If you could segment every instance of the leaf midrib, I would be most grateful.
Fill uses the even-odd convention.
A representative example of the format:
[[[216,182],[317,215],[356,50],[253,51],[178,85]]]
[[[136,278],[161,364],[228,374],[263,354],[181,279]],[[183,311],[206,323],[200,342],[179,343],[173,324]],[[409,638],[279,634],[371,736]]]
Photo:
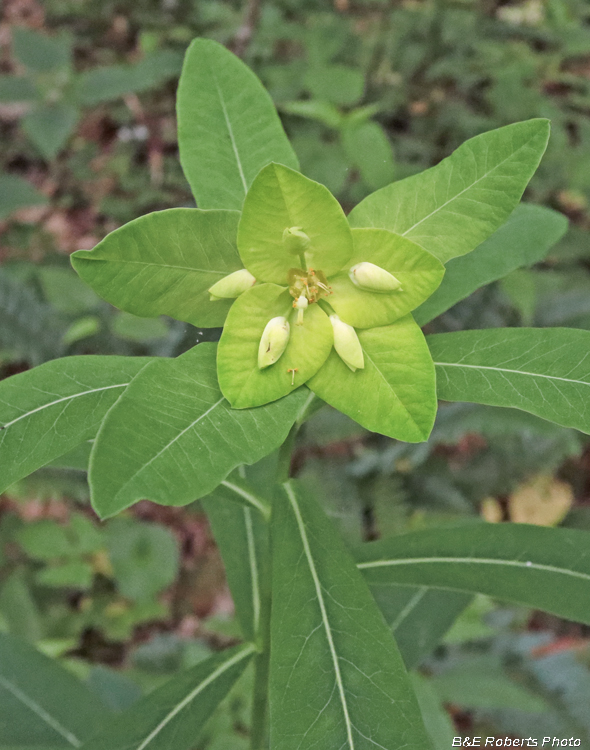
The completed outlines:
[[[313,581],[324,627],[332,659],[334,671],[346,727],[347,739],[349,750],[355,750],[352,734],[352,723],[349,715],[345,692],[330,625],[319,579],[309,544],[304,524],[296,497],[290,484],[286,483],[284,487],[295,516],[307,561]]]
[[[555,566],[523,560],[511,560],[488,558],[454,557],[434,557],[429,557],[373,560],[357,563],[358,570],[365,570],[382,567],[389,567],[430,563],[441,564],[441,563],[464,564],[496,565],[520,568],[527,570],[537,570],[581,579],[590,583],[590,574],[565,568],[559,568]]]
[[[434,362],[435,366],[446,367],[455,367],[479,370],[486,370],[509,373],[539,378],[544,378],[550,380],[556,380],[572,384],[578,384],[590,387],[590,382],[574,379],[540,373],[534,373],[522,370],[516,370],[508,368],[504,368],[495,366],[477,365],[472,365],[461,363],[439,362]]]
[[[28,696],[9,680],[0,675],[0,684],[18,700],[73,746],[77,748],[81,747],[82,743],[77,736],[64,727],[58,720],[53,717],[41,706],[34,700]]]
[[[438,212],[443,210],[447,206],[466,192],[470,190],[482,180],[490,176],[493,172],[515,156],[522,149],[529,145],[530,141],[534,139],[535,135],[528,139],[528,141],[522,145],[503,160],[497,164],[488,172],[483,175],[461,191],[448,200],[443,204],[435,209],[429,214],[421,219],[408,229],[401,233],[403,237],[422,223]]]

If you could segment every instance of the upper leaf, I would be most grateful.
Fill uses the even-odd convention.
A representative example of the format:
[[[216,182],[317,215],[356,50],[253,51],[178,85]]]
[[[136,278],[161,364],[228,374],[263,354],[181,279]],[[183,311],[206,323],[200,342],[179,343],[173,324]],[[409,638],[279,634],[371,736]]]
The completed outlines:
[[[175,359],[156,359],[133,381],[124,395],[110,411],[97,436],[91,457],[89,478],[94,507],[102,517],[113,515],[139,499],[147,498],[166,505],[182,505],[210,493],[236,465],[253,463],[277,448],[285,438],[306,395],[304,391],[265,407],[240,411],[232,410],[219,390],[215,363],[217,346],[203,343]]]
[[[273,160],[298,169],[298,161],[283,130],[270,96],[255,75],[244,63],[218,43],[207,39],[196,39],[190,45],[186,55],[178,89],[177,106],[179,147],[182,167],[200,208],[216,208],[241,209],[246,192],[260,169]]]
[[[55,360],[28,371],[0,381],[0,492],[18,480],[66,453],[85,440],[94,436],[104,416],[132,379],[151,359],[110,356],[79,356]]]
[[[470,252],[504,223],[519,201],[528,182],[535,171],[546,148],[549,135],[549,120],[535,119],[500,128],[472,138],[459,147],[452,155],[433,168],[390,185],[368,196],[351,212],[349,219],[353,227],[380,227],[408,237],[444,262],[454,257]]]
[[[367,429],[409,442],[419,442],[427,439],[433,425],[437,407],[434,366],[422,332],[409,314],[389,326],[359,331],[359,337],[363,350],[365,367],[352,373],[334,350],[320,371],[308,383],[309,388],[330,405],[351,417]]]
[[[549,329],[507,328],[448,333],[430,336],[426,339],[436,366],[438,397],[445,400],[473,402],[521,409],[558,424],[590,433],[590,371],[588,363],[590,348],[590,331],[560,328]]]
[[[82,746],[82,750],[161,750],[189,750],[195,747],[196,738],[210,716],[243,672],[255,650],[253,645],[245,644],[214,654],[190,669],[180,673],[113,719],[103,731]]]
[[[552,612],[563,618],[590,623],[587,592],[590,581],[590,562],[587,554],[589,533],[568,529],[550,529],[522,524],[474,524],[470,523],[403,534],[359,547],[356,556],[361,570],[370,584],[397,584],[429,586],[484,594]]]
[[[1,747],[36,746],[79,748],[84,741],[100,728],[104,720],[110,720],[110,713],[89,689],[67,670],[20,639],[0,633],[0,743]]]
[[[302,325],[295,325],[295,314],[291,315],[289,340],[286,349],[278,361],[262,370],[258,367],[258,351],[263,332],[267,324],[272,318],[280,316],[288,317],[293,311],[293,299],[287,290],[274,284],[262,284],[252,288],[238,298],[231,310],[219,344],[217,363],[220,389],[234,408],[243,408],[261,405],[280,398],[291,392],[314,375],[327,359],[333,344],[333,331],[328,317],[318,304],[311,304],[305,312]]]
[[[411,241],[383,229],[353,229],[354,252],[344,271],[329,280],[333,294],[328,299],[331,306],[344,321],[357,328],[369,328],[387,325],[404,316],[420,304],[438,287],[445,272],[444,266],[432,255]],[[346,272],[350,267],[362,261],[369,261],[394,275],[401,283],[401,290],[389,293],[378,293],[366,291],[353,284]]]
[[[345,216],[338,202],[326,187],[282,165],[273,163],[264,168],[256,178],[246,197],[238,231],[238,248],[244,265],[258,280],[286,285],[288,270],[303,265],[298,256],[288,252],[283,242],[283,233],[286,228],[298,227],[309,236],[311,243],[308,253],[313,267],[322,271],[328,276],[340,270],[351,257],[353,250],[351,233]]]
[[[292,483],[287,483],[276,500],[272,518],[273,600],[271,623],[270,707],[271,713],[270,746],[275,750],[295,750],[303,748],[332,748],[342,750],[374,750],[378,748],[406,748],[410,750],[425,750],[429,745],[416,701],[395,643],[367,588],[333,527],[317,504],[297,491]]]
[[[72,264],[83,280],[107,301],[121,309],[139,316],[154,317],[162,314],[203,327],[222,326],[233,299],[210,302],[207,289],[222,278],[242,267],[235,243],[239,214],[235,211],[202,211],[197,209],[175,208],[148,214],[132,221],[111,233],[91,251],[80,250],[72,255]]]

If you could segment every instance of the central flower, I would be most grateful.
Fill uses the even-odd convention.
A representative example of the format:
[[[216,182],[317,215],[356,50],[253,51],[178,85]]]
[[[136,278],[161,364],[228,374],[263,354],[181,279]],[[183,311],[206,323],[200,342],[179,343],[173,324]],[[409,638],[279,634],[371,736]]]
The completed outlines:
[[[440,261],[409,240],[383,229],[351,229],[339,204],[327,188],[280,164],[270,164],[258,174],[246,196],[238,229],[238,249],[244,268],[227,276],[210,289],[213,306],[230,297],[236,298],[228,314],[218,349],[218,376],[221,390],[234,408],[254,407],[276,400],[314,378],[333,352],[351,377],[358,377],[367,364],[362,341],[364,331],[388,326],[404,318],[436,289],[445,271]]]

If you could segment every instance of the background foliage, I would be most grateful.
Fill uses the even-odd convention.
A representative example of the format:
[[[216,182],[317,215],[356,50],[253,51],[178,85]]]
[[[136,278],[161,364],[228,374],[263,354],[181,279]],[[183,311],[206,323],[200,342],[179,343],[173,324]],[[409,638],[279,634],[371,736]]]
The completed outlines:
[[[243,4],[214,0],[130,1],[6,0],[2,8],[0,72],[0,374],[5,377],[66,354],[179,355],[199,341],[216,340],[217,332],[162,318],[138,318],[103,303],[69,268],[68,253],[92,247],[113,228],[153,210],[194,205],[177,156],[174,98],[183,52],[191,38],[202,35],[229,45],[256,71],[274,99],[305,174],[327,185],[348,210],[371,191],[437,163],[470,136],[519,120],[549,116],[553,126],[549,149],[524,198],[554,208],[570,219],[570,230],[545,254],[534,255],[544,238],[522,238],[520,250],[530,241],[529,268],[511,271],[502,282],[488,283],[425,326],[426,333],[522,325],[590,328],[590,54],[590,10],[584,0],[530,0],[508,3],[491,0],[336,0],[332,6],[318,0],[270,0]],[[206,655],[238,642],[240,634],[206,515],[207,502],[165,509],[144,501],[100,526],[89,507],[86,477],[89,443],[7,489],[0,501],[0,630],[23,637],[76,672],[111,711],[126,707],[178,670],[196,666]],[[588,438],[522,412],[469,404],[443,405],[430,441],[412,446],[372,434],[333,410],[323,410],[306,424],[294,455],[293,472],[322,503],[350,545],[447,521],[476,518],[590,529]],[[425,623],[435,614],[452,626],[439,645],[438,634],[424,632],[421,652],[402,651],[415,673],[416,688],[439,748],[448,747],[453,733],[523,736],[539,733],[590,739],[590,645],[588,627],[480,597],[426,599],[410,588],[407,602]],[[205,730],[198,748],[248,747],[248,670]],[[407,620],[398,609],[388,619],[402,647]],[[18,738],[0,736],[0,748],[19,744]],[[253,470],[262,476],[271,457]],[[424,311],[423,323],[438,311]]]

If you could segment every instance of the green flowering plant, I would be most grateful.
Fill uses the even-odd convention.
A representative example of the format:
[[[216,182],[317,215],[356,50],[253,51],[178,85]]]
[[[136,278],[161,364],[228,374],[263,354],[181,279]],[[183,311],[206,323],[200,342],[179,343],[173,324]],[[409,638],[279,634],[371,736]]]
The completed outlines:
[[[170,506],[202,500],[223,558],[244,642],[207,658],[112,718],[101,714],[93,730],[75,696],[93,706],[97,700],[43,662],[0,638],[0,646],[14,654],[0,672],[48,715],[60,708],[52,725],[30,728],[30,702],[19,740],[23,746],[61,746],[66,735],[85,750],[141,748],[191,750],[204,724],[251,661],[254,667],[250,750],[371,750],[375,748],[424,750],[441,742],[431,698],[406,673],[437,643],[473,593],[484,593],[590,624],[587,589],[590,573],[586,532],[502,524],[435,528],[387,538],[350,552],[316,500],[288,472],[296,431],[324,400],[370,430],[410,442],[428,438],[439,398],[523,409],[555,423],[590,433],[588,405],[590,332],[584,330],[498,328],[423,336],[420,327],[479,287],[542,258],[565,231],[567,220],[548,208],[517,204],[546,147],[550,125],[545,119],[518,123],[474,137],[436,167],[371,193],[346,216],[325,187],[303,176],[269,95],[248,67],[215,42],[199,39],[187,51],[178,91],[179,155],[198,207],[150,212],[111,233],[92,250],[75,252],[71,260],[79,275],[109,303],[141,317],[167,315],[200,327],[224,327],[219,343],[199,343],[174,358],[73,355],[0,381],[0,490],[57,458],[66,466],[86,441],[91,446],[88,473],[92,504],[100,517],[108,518],[144,498]],[[44,706],[38,680],[50,685],[51,702]]]
[[[219,345],[217,364],[220,388],[234,408],[255,407],[278,399],[305,383],[326,402],[333,404],[367,426],[372,426],[373,416],[345,395],[353,389],[371,387],[372,362],[370,353],[365,354],[362,342],[378,339],[389,356],[389,371],[396,386],[388,411],[389,427],[384,431],[392,436],[411,441],[422,441],[430,433],[436,409],[434,366],[422,333],[408,313],[424,301],[439,285],[445,270],[439,260],[411,241],[383,229],[369,228],[351,230],[339,204],[325,187],[280,164],[273,163],[262,169],[247,193],[238,227],[237,248],[247,273],[236,271],[210,289],[217,294],[225,281],[232,293],[240,292],[233,280],[239,275],[245,286],[229,311]]]

